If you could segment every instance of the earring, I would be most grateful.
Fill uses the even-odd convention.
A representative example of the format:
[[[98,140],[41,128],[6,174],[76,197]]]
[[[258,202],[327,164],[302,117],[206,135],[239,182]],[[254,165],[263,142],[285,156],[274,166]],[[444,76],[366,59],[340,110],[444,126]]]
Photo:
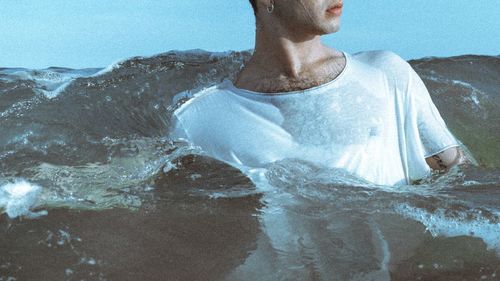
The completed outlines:
[[[274,0],[270,0],[269,6],[267,6],[267,10],[269,14],[272,14],[274,10]]]

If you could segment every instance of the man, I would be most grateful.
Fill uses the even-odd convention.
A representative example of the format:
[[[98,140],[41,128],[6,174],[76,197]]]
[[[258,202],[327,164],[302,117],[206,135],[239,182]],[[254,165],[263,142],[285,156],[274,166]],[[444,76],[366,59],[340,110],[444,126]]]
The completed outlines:
[[[353,55],[324,46],[320,41],[320,35],[333,33],[339,30],[343,4],[340,0],[250,0],[256,17],[256,40],[253,56],[238,75],[234,83],[228,80],[216,86],[201,91],[174,112],[172,137],[186,139],[200,147],[209,155],[238,167],[262,167],[269,163],[286,158],[295,158],[346,171],[376,184],[393,185],[408,184],[429,175],[430,169],[445,171],[460,161],[459,144],[448,130],[434,105],[424,84],[408,63],[392,52],[386,51],[359,52]]]

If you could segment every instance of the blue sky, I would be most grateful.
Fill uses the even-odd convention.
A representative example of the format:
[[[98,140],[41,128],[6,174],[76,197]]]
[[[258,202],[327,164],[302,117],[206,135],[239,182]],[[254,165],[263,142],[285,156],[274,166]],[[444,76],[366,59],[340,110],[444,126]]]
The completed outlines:
[[[63,66],[77,68],[106,66],[120,59],[135,56],[147,56],[171,50],[202,49],[213,51],[252,49],[254,37],[254,19],[248,0],[186,0],[182,1],[166,0],[117,0],[0,0],[0,67],[14,67],[43,68],[51,66]],[[499,55],[500,37],[500,6],[498,0],[427,0],[413,1],[391,0],[344,0],[344,10],[340,32],[323,37],[324,44],[352,53],[363,50],[380,49],[392,50],[407,60],[427,56],[446,56],[469,54]]]

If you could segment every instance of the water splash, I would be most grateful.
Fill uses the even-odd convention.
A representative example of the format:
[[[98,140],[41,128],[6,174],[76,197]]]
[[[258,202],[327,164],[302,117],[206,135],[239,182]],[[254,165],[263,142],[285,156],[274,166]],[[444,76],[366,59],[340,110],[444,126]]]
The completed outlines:
[[[32,212],[31,209],[34,208],[39,201],[39,196],[42,190],[40,186],[30,183],[23,179],[19,179],[12,183],[8,183],[0,187],[0,210],[4,209],[7,214],[11,219],[20,216],[24,216],[30,218],[35,218],[47,214],[47,211]]]

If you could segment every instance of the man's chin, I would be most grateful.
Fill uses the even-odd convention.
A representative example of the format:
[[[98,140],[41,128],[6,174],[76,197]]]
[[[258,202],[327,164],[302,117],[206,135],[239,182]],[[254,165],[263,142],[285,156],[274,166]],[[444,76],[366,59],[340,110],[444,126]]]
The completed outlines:
[[[319,35],[326,35],[338,32],[340,29],[340,25],[336,25],[334,26],[330,26],[320,29]]]

